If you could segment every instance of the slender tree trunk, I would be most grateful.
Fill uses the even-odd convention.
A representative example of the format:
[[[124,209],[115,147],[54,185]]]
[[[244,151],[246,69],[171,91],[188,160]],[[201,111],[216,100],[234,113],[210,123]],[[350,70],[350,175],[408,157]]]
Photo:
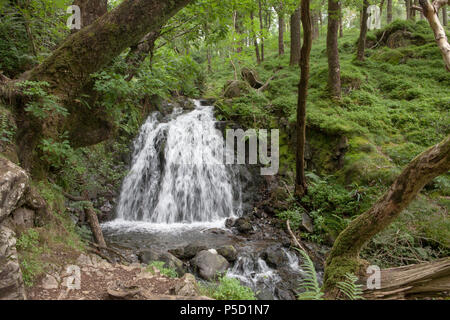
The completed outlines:
[[[290,62],[290,66],[295,66],[299,65],[300,61],[301,49],[301,15],[300,8],[297,8],[291,16],[290,22],[291,32],[291,43]]]
[[[340,67],[338,47],[338,37],[339,15],[340,8],[338,0],[328,0],[328,19],[327,42],[328,70],[328,87],[330,95],[334,98],[341,98],[341,90]]]
[[[262,5],[261,0],[258,1],[259,9],[259,14],[260,28],[260,32],[261,50],[261,61],[264,61],[264,26],[263,22]]]
[[[362,17],[361,21],[360,34],[358,42],[357,56],[357,60],[362,61],[364,60],[365,48],[366,45],[367,27],[368,16],[367,9],[369,5],[368,0],[364,0],[363,2]]]
[[[253,11],[250,12],[251,24],[251,31],[254,45],[255,49],[256,58],[258,66],[261,62],[261,59],[260,54],[259,47],[256,34],[254,23],[254,15]]]
[[[381,0],[379,7],[380,9],[380,19],[381,17],[383,12],[383,8],[384,6],[385,0]]]
[[[381,198],[367,211],[351,222],[347,228],[338,236],[330,252],[326,262],[325,277],[324,279],[326,291],[330,292],[338,281],[342,280],[342,276],[347,272],[358,273],[360,265],[358,260],[361,249],[371,238],[384,229],[395,220],[398,216],[411,202],[425,185],[439,175],[446,173],[450,170],[450,135],[440,143],[430,148],[412,160]]]
[[[339,37],[342,38],[343,36],[343,12],[341,2],[339,4],[340,8],[339,15]]]
[[[234,27],[235,33],[236,33],[238,38],[236,42],[236,52],[239,53],[243,51],[243,45],[242,47],[243,42],[241,38],[243,32],[241,15],[239,11],[235,11],[234,14]]]
[[[311,16],[312,20],[312,39],[314,40],[318,39],[319,35],[318,17],[317,12],[313,12]]]
[[[411,18],[411,0],[405,0],[406,17],[406,20],[410,20]]]
[[[410,0],[410,16],[412,21],[415,21],[416,17],[416,11],[412,8],[413,4],[416,5],[418,4],[418,0]]]
[[[301,0],[301,18],[303,29],[303,45],[301,51],[300,65],[301,71],[301,75],[299,84],[298,95],[297,124],[297,140],[296,163],[296,170],[295,193],[297,199],[301,199],[303,195],[307,194],[307,186],[305,174],[305,161],[306,127],[306,109],[308,90],[310,63],[310,53],[312,45],[312,25],[310,9],[310,0]]]
[[[392,1],[394,0],[387,0],[387,24],[390,24],[391,23],[393,18],[392,11]]]
[[[285,50],[284,49],[284,29],[285,25],[284,14],[281,9],[278,13],[278,27],[279,33],[278,38],[278,42],[279,56],[284,55]]]

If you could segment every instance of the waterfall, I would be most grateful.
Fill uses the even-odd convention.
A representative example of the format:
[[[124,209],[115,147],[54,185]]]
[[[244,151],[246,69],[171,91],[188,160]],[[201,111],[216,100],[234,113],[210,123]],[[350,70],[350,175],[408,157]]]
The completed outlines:
[[[117,212],[117,219],[128,221],[139,221],[162,224],[206,222],[212,222],[222,220],[239,214],[240,200],[239,180],[232,167],[224,164],[224,140],[221,132],[217,129],[212,106],[202,106],[199,100],[195,100],[196,109],[184,114],[180,108],[176,108],[166,121],[161,120],[159,113],[152,114],[141,128],[139,135],[134,142],[134,149],[130,171],[123,181]]]

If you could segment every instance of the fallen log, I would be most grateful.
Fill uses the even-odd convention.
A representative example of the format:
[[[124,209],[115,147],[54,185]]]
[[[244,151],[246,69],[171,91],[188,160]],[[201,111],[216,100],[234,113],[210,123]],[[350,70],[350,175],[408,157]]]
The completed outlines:
[[[371,289],[367,288],[367,277],[362,279],[365,288],[363,295],[365,299],[408,299],[430,297],[446,297],[450,296],[450,256],[436,261],[399,267],[381,270],[381,281],[379,289]]]

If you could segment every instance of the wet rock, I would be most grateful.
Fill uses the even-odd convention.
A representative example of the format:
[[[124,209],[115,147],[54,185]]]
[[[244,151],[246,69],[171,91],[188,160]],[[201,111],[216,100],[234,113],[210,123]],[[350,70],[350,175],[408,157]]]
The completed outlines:
[[[216,253],[212,250],[202,250],[191,260],[191,264],[203,279],[207,280],[211,280],[215,278],[220,274],[224,273],[228,269],[229,265],[228,261],[222,256]]]
[[[206,246],[198,244],[188,244],[187,246],[171,250],[169,251],[178,258],[184,260],[189,260],[196,256],[198,252],[209,249]]]
[[[240,233],[248,233],[253,230],[253,228],[248,218],[240,218],[236,220],[235,225],[235,226]]]
[[[22,300],[26,299],[25,291],[16,248],[16,240],[14,231],[6,227],[0,225],[0,300]]]
[[[236,260],[237,256],[237,250],[231,245],[225,245],[217,249],[217,253],[224,257],[227,261],[232,262],[233,262]]]
[[[274,300],[274,295],[270,289],[269,288],[265,288],[261,290],[257,293],[257,299],[260,300]]]
[[[273,268],[277,269],[276,268],[284,266],[287,261],[287,257],[286,256],[279,246],[270,246],[263,251],[261,255],[262,259],[264,259],[269,267]]]
[[[199,295],[197,282],[194,276],[195,275],[189,274],[191,273],[186,273],[175,286],[173,290],[173,291],[175,295],[184,296],[197,296]]]
[[[280,300],[295,300],[295,295],[291,292],[287,290],[276,288],[275,290],[275,294],[277,295]]]

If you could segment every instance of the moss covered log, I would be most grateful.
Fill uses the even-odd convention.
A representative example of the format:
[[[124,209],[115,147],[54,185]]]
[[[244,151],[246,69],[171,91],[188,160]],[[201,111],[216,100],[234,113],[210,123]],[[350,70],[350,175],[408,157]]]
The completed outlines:
[[[425,185],[436,177],[449,171],[450,169],[450,135],[440,143],[430,148],[415,158],[403,171],[381,198],[366,212],[354,220],[339,236],[336,240],[332,249],[327,259],[325,273],[325,289],[331,296],[336,283],[342,280],[343,275],[348,272],[359,273],[363,263],[359,259],[359,254],[364,245],[375,235],[389,225],[411,202]]]

